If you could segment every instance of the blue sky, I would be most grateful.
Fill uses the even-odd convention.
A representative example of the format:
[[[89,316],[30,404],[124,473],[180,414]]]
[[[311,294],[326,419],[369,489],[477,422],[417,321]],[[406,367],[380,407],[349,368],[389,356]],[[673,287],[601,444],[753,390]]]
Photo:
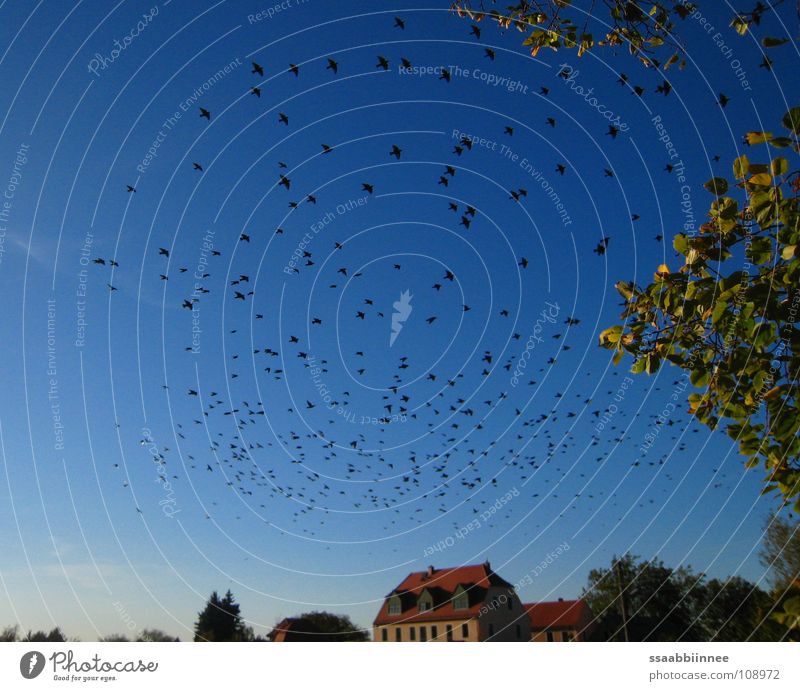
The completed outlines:
[[[686,70],[669,69],[670,96],[655,93],[664,76],[623,54],[526,53],[520,38],[484,21],[480,41],[441,4],[424,9],[403,1],[366,14],[361,3],[288,2],[275,16],[255,19],[263,3],[6,4],[1,7],[0,186],[11,193],[0,272],[4,288],[0,495],[0,622],[42,629],[57,624],[82,639],[149,626],[185,637],[210,590],[233,589],[249,622],[261,633],[282,616],[325,607],[369,626],[380,600],[410,570],[488,560],[506,579],[518,583],[562,543],[570,547],[519,593],[525,601],[579,595],[589,570],[628,550],[717,575],[763,576],[756,554],[770,500],[759,496],[761,471],[746,471],[731,442],[687,419],[679,372],[631,380],[595,344],[620,311],[617,280],[648,281],[658,263],[677,265],[670,241],[691,215],[701,224],[711,199],[701,183],[730,169],[745,130],[774,127],[790,104],[795,45],[773,50],[774,70],[761,69],[760,35],[783,35],[791,14],[767,18],[755,37],[738,38],[727,26],[731,10],[707,2],[704,18],[680,25],[690,58]],[[408,290],[411,308],[390,346],[394,306]],[[453,153],[465,133],[476,140],[471,150]],[[644,456],[639,447],[656,431],[656,442]],[[614,118],[625,127],[613,138],[607,129]],[[568,83],[557,76],[565,64],[574,71]],[[423,73],[402,73],[401,57]],[[451,81],[425,71],[443,66]],[[605,255],[592,251],[610,237]]]

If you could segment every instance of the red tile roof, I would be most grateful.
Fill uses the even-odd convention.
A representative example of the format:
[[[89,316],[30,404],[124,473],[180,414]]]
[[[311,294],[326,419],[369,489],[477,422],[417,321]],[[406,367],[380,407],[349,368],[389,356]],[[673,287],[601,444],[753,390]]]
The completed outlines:
[[[489,587],[500,587],[513,589],[512,585],[493,572],[488,562],[483,564],[437,569],[411,573],[387,596],[374,622],[375,625],[444,620],[464,620],[476,617],[484,604]],[[469,608],[465,609],[454,609],[453,604],[453,596],[459,585],[467,592]],[[433,601],[433,609],[421,612],[418,608],[418,598],[426,590],[431,594]],[[401,614],[390,615],[388,611],[390,598],[397,595],[401,602]]]
[[[584,600],[559,600],[550,602],[532,603],[522,605],[527,611],[532,630],[557,629],[570,629],[581,630],[591,619],[591,611]]]

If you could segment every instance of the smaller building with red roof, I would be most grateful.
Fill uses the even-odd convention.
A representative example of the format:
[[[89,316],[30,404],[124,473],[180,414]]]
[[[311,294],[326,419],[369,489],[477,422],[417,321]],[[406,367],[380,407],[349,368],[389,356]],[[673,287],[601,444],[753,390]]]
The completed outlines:
[[[591,610],[585,600],[566,600],[560,599],[556,601],[524,604],[528,616],[532,642],[574,641],[586,641],[591,633],[594,618]]]

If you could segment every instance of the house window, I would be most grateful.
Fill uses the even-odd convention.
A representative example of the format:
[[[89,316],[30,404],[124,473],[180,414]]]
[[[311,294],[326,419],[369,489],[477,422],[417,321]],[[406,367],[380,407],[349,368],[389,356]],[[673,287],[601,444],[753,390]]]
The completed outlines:
[[[454,600],[453,606],[455,610],[459,610],[468,609],[468,596],[465,594],[459,594]]]
[[[436,625],[432,625],[431,628],[431,638],[435,640],[438,636],[438,629]]]
[[[546,638],[547,642],[553,642],[554,640],[553,632],[548,630],[546,633]]]
[[[453,628],[451,624],[447,624],[446,627],[446,640],[449,641],[453,641]]]
[[[425,626],[421,626],[420,629],[420,641],[424,642],[427,641],[427,630]]]
[[[419,603],[419,610],[420,612],[429,611],[431,607],[430,602],[426,600],[421,600]]]
[[[469,628],[468,624],[464,623],[466,624],[462,624],[461,629],[462,638],[467,639],[469,638]]]
[[[384,627],[383,629],[382,627],[381,633],[382,641],[384,642],[388,641],[388,629]]]
[[[411,642],[416,640],[416,628],[412,626],[409,630],[410,638]]]
[[[401,605],[399,599],[394,599],[389,602],[388,610],[388,614],[393,616],[401,614]]]

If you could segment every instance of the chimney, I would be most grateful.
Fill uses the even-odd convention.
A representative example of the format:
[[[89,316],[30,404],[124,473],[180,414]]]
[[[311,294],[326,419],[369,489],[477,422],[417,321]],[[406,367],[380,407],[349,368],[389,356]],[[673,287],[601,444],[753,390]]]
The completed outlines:
[[[427,569],[426,575],[429,579],[433,575],[435,570],[433,565],[429,565]]]
[[[558,600],[558,602],[562,602],[564,601],[562,597],[559,597]]]

